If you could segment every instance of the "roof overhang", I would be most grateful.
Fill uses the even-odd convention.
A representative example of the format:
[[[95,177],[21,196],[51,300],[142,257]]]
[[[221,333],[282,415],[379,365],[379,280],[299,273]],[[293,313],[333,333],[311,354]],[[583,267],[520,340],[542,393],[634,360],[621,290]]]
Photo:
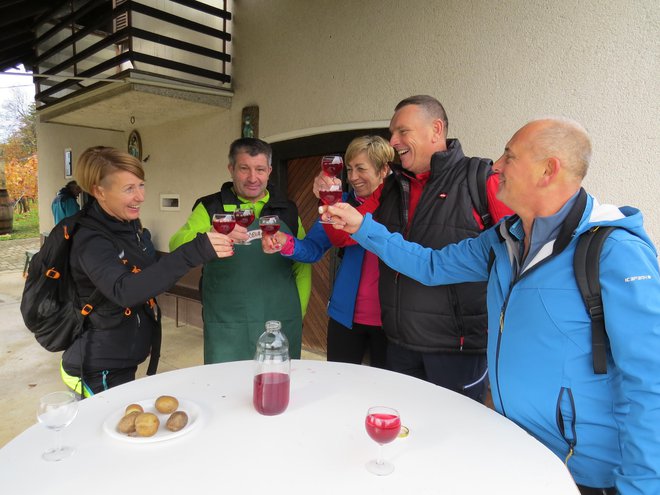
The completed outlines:
[[[0,72],[22,64],[30,70],[36,57],[36,41],[34,27],[42,16],[53,9],[58,4],[64,1],[47,0],[0,0]]]
[[[112,130],[126,130],[141,122],[148,122],[150,126],[207,114],[230,108],[233,95],[230,91],[131,78],[129,77],[85,92],[39,111],[40,121],[44,123],[54,123]]]

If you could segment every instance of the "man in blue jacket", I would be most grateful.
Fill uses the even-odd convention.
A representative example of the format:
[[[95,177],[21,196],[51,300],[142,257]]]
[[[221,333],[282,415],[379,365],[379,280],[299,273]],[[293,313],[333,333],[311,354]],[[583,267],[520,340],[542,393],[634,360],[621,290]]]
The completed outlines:
[[[580,187],[592,156],[589,136],[578,123],[563,119],[546,119],[529,122],[512,137],[494,168],[499,174],[498,197],[517,214],[478,236],[435,251],[406,241],[344,203],[330,208],[324,217],[332,216],[353,238],[396,270],[429,285],[487,280],[489,335],[488,356],[491,387],[496,410],[520,425],[564,460],[583,494],[660,494],[660,276],[655,248],[644,230],[638,209],[600,204]],[[603,245],[600,261],[600,279],[608,340],[607,374],[593,374],[590,318],[580,297],[573,270],[573,257],[579,235],[595,226],[617,226]]]

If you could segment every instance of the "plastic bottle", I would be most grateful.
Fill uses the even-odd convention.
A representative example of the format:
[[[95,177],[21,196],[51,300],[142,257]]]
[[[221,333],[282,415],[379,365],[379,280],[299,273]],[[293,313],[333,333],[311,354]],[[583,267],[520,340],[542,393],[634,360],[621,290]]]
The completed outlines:
[[[285,411],[289,403],[290,389],[290,367],[288,339],[281,331],[281,321],[268,321],[265,325],[265,331],[258,339],[254,361],[255,365],[253,392],[253,403],[256,410],[262,415],[277,415]]]

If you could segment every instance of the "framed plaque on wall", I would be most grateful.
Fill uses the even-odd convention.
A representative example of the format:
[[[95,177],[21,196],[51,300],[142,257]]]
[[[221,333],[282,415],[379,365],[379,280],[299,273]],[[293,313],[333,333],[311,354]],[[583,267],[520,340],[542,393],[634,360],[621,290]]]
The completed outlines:
[[[139,160],[142,160],[142,144],[140,135],[137,130],[133,130],[130,134],[128,140],[127,152]]]

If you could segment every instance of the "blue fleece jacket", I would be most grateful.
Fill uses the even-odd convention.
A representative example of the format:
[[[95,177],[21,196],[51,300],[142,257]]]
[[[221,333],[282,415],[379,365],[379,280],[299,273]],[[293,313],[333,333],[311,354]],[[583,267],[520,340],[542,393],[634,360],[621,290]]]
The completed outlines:
[[[81,209],[76,199],[65,186],[58,193],[51,204],[51,208],[55,225],[56,225],[63,219],[73,215]]]
[[[488,354],[490,380],[496,409],[528,431],[565,461],[577,483],[594,487],[616,486],[621,495],[660,493],[660,278],[656,250],[643,228],[641,212],[633,208],[599,205],[593,197],[584,194],[586,202],[578,212],[575,226],[565,233],[566,245],[559,249],[555,239],[539,250],[516,278],[512,269],[520,252],[519,240],[508,231],[515,219],[504,221],[478,236],[436,251],[406,241],[398,234],[390,233],[368,215],[353,238],[396,270],[427,285],[435,285],[488,280],[488,309],[489,331]],[[600,279],[609,347],[607,357],[607,374],[597,375],[593,373],[590,321],[574,278],[573,257],[579,234],[596,225],[620,226],[606,240],[600,258]],[[489,272],[490,251],[494,254],[494,262]]]

